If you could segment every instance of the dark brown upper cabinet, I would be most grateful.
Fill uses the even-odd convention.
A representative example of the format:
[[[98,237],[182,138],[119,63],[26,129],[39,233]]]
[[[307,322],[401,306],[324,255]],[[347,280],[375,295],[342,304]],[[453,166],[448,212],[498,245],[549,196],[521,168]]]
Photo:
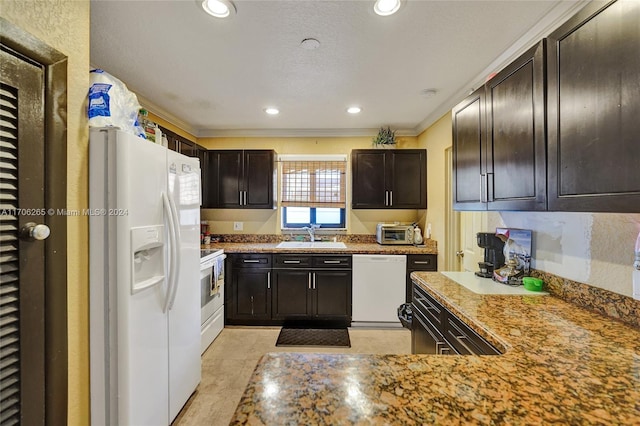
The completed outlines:
[[[206,208],[226,208],[271,209],[275,207],[274,189],[275,173],[275,152],[271,150],[210,150],[207,154],[207,167],[208,165]]]
[[[426,182],[426,149],[396,149],[392,150],[374,149],[361,149],[351,151],[352,169],[352,209],[425,209],[427,205]]]
[[[569,211],[618,212],[640,212],[640,1],[619,1],[606,4],[590,4],[549,36],[547,60],[549,73],[548,88],[548,128],[549,210]]]
[[[453,108],[452,112],[453,138],[453,207],[457,210],[486,210],[486,190],[483,171],[487,167],[483,167],[486,141],[485,91],[483,86],[470,95]]]
[[[171,131],[165,128],[160,126],[162,133],[166,136],[168,144],[169,149],[190,157],[198,157],[198,149],[205,149],[198,145],[194,142],[190,141]]]
[[[454,209],[461,210],[546,210],[546,165],[545,114],[545,43],[541,42],[522,55],[454,108],[452,112],[454,177],[453,182]]]

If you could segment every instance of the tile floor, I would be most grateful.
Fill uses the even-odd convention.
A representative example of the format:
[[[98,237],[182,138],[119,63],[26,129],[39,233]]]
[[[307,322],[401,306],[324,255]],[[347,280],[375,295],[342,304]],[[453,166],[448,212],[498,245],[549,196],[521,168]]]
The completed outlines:
[[[349,328],[351,348],[308,348],[275,347],[280,328],[248,327],[228,327],[223,331],[202,356],[202,380],[195,393],[187,403],[174,422],[174,426],[228,425],[248,381],[260,357],[267,352],[306,352],[329,353],[392,353],[399,354],[411,352],[410,331],[402,328],[385,329]]]

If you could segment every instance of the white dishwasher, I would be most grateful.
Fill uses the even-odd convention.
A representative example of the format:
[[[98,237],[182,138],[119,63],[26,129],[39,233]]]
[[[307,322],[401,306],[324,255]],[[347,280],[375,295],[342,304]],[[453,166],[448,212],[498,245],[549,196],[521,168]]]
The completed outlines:
[[[366,255],[354,254],[352,258],[352,322],[361,323],[353,325],[367,325],[363,323],[395,323],[400,324],[397,314],[398,307],[405,302],[406,280],[406,255]]]

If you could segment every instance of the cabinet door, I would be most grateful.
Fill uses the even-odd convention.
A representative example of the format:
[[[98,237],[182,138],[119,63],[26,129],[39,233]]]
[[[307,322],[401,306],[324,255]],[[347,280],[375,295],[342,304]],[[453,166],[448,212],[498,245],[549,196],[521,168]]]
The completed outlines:
[[[163,132],[166,135],[168,144],[168,149],[172,150],[173,151],[180,152],[180,143],[178,139],[175,134],[169,133],[167,133],[163,128]]]
[[[312,316],[311,295],[312,277],[310,271],[303,269],[275,270],[272,293],[273,307],[273,319],[286,320],[306,319]]]
[[[210,181],[208,159],[207,150],[199,145],[196,145],[197,152],[197,156],[200,161],[201,174],[201,178],[202,208],[209,208],[210,204],[209,197],[210,185],[211,185]]]
[[[485,96],[484,88],[480,88],[452,109],[453,141],[453,209],[458,210],[486,210],[486,192],[485,188],[486,172],[486,155],[484,142],[486,137],[485,106]]]
[[[389,193],[388,207],[402,209],[427,209],[426,190],[426,150],[394,150],[386,153],[388,158],[387,163],[387,186]]]
[[[207,201],[206,208],[217,208],[219,205],[219,166],[220,160],[218,151],[208,150],[206,154],[207,173],[203,176],[203,180],[206,179],[206,183],[203,182],[203,190],[206,190],[206,194],[202,197]]]
[[[258,320],[267,320],[271,318],[271,289],[270,291],[271,274],[270,270],[255,268],[256,269],[248,268],[244,269],[240,268],[235,268],[232,273],[232,281],[231,285],[232,297],[232,311],[230,314],[230,318],[241,320],[251,319]]]
[[[189,141],[185,139],[179,138],[180,148],[179,146],[180,151],[179,152],[184,155],[190,157],[198,157],[198,153],[197,146],[194,142]]]
[[[350,321],[352,312],[351,294],[352,292],[352,273],[350,270],[342,271],[329,271],[325,270],[321,271],[317,270],[313,272],[312,284],[314,295],[314,313],[319,319],[330,320]]]
[[[217,201],[214,206],[218,208],[240,208],[241,202],[242,162],[242,150],[224,150],[222,151],[214,151],[214,155],[217,160],[217,173],[215,185],[217,186]]]
[[[388,201],[388,195],[385,180],[386,160],[385,151],[381,150],[352,150],[352,208],[356,209],[360,208],[364,209],[369,208],[386,208]]]
[[[274,208],[274,198],[273,194],[275,177],[274,172],[274,152],[269,150],[246,150],[243,156],[243,186],[241,189],[246,192],[243,195],[243,208],[262,209],[270,209]]]
[[[545,89],[544,42],[540,42],[517,59],[490,80],[486,85],[487,139],[487,164],[486,177],[488,210],[546,210],[546,157],[545,104],[544,93]]]
[[[549,135],[548,178],[549,210],[620,212],[640,212],[640,151],[639,146],[640,124],[640,25],[640,1],[617,1],[603,7],[599,1],[590,4],[548,37],[548,131]]]

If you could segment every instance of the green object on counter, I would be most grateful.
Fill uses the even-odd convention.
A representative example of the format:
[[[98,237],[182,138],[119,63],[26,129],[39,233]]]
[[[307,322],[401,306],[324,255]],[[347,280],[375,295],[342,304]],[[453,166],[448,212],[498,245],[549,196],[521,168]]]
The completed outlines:
[[[522,280],[525,289],[529,290],[530,291],[542,291],[543,285],[543,280],[538,278],[530,277],[524,277]]]

